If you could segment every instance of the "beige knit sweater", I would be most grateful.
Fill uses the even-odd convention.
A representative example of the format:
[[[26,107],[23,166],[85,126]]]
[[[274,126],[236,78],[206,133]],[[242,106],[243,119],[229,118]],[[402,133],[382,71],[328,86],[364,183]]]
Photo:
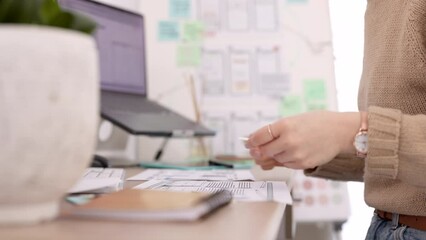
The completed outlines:
[[[308,175],[340,180],[365,181],[365,201],[370,206],[381,210],[403,214],[426,216],[426,0],[368,0],[367,9],[365,15],[365,33],[364,66],[359,91],[358,102],[360,110],[368,110],[369,138],[369,150],[368,157],[364,160],[351,156],[338,156],[330,162],[315,169],[304,171]]]

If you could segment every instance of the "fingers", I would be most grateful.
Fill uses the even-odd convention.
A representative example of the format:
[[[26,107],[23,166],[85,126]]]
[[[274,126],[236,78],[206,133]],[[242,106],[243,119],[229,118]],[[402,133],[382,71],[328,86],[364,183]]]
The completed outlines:
[[[274,160],[279,160],[279,162],[285,162],[280,160],[282,160],[283,159],[278,159],[275,157],[281,155],[285,156],[285,152],[287,151],[287,145],[288,145],[285,141],[285,136],[281,136],[281,137],[275,140],[263,145],[257,148],[260,155],[268,156],[268,157],[276,159]]]
[[[292,154],[288,152],[282,152],[273,156],[273,157],[262,154],[260,149],[258,148],[252,148],[251,150],[250,148],[250,153],[254,158],[256,164],[260,166],[263,170],[270,170],[277,166],[284,167],[292,169],[304,169],[308,168],[303,164],[303,161],[299,161],[295,160],[293,154]]]
[[[300,170],[306,169],[306,167],[301,166],[300,163],[292,161],[290,162],[281,163],[281,165],[287,168],[293,169]]]
[[[252,134],[250,135],[249,140],[245,143],[245,147],[247,148],[251,148],[260,146],[272,141],[277,138],[279,137],[277,129],[276,130],[277,126],[273,124],[269,124],[261,128]]]
[[[255,159],[256,164],[260,166],[261,168],[265,170],[269,170],[273,168],[276,164],[277,163],[274,159],[266,157],[260,157],[256,158],[255,156],[254,160]]]
[[[260,159],[255,159],[256,164],[260,165],[261,166],[267,166],[271,165],[274,166],[276,162],[274,159],[270,158],[262,158]]]
[[[259,159],[255,159],[257,165],[258,165],[264,170],[270,170],[277,166],[280,167],[284,167],[292,169],[296,169],[300,170],[302,169],[306,169],[306,167],[305,167],[298,162],[294,161],[282,162],[284,163],[279,162],[272,158],[263,158]]]
[[[260,165],[263,170],[270,170],[274,168],[276,166],[274,164],[270,164],[268,165]]]

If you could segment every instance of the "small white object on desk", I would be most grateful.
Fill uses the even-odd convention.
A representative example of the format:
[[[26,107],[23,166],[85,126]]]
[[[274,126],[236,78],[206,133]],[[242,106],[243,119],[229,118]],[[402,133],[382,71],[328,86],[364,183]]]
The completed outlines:
[[[76,193],[105,193],[117,191],[123,189],[123,181],[125,173],[124,169],[120,168],[87,168],[81,179],[68,191],[69,194]]]

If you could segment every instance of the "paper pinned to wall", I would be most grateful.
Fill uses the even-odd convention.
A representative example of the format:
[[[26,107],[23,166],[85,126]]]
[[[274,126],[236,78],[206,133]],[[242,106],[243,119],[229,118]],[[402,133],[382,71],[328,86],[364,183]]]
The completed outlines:
[[[325,102],[313,102],[309,103],[310,102],[306,103],[306,110],[308,111],[325,110],[329,107],[327,105]]]
[[[303,100],[301,96],[299,95],[288,95],[284,97],[283,97],[281,101],[279,106],[279,110],[280,116],[286,117],[296,115],[301,113],[304,112],[303,104]]]
[[[205,25],[207,31],[215,31],[219,30],[222,26],[221,6],[220,4],[222,0],[199,0],[198,3],[198,16],[199,20],[203,22]]]
[[[225,78],[225,72],[224,53],[219,50],[215,50],[203,49],[202,54],[201,75],[203,80],[202,91],[203,95],[213,95],[220,96],[225,94],[226,87]]]
[[[201,54],[201,50],[199,45],[193,44],[181,44],[177,46],[176,55],[177,66],[180,67],[195,67],[199,65],[200,64]]]
[[[162,21],[158,22],[158,37],[159,41],[175,41],[179,40],[179,35],[180,37],[179,30],[179,26],[178,22],[172,21]]]
[[[228,29],[232,31],[242,31],[249,30],[250,28],[249,24],[250,20],[249,11],[249,4],[248,0],[228,0],[227,5],[227,17]]]
[[[191,1],[189,0],[169,0],[169,13],[171,18],[189,18],[191,15]]]
[[[268,31],[272,31],[277,30],[278,26],[277,5],[275,0],[256,0],[255,3],[255,11],[256,25],[256,29],[261,30]]]
[[[232,93],[236,95],[249,94],[252,90],[252,86],[251,71],[252,67],[251,65],[252,57],[250,51],[244,50],[233,50],[230,54],[230,65],[231,69],[230,74],[231,89]]]
[[[325,80],[321,79],[307,79],[303,81],[303,84],[305,99],[308,103],[311,102],[320,101],[324,101],[327,99],[327,95],[326,88]]]
[[[204,28],[204,24],[198,21],[191,21],[189,22],[185,22],[183,26],[183,40],[189,42],[199,42],[203,40]]]

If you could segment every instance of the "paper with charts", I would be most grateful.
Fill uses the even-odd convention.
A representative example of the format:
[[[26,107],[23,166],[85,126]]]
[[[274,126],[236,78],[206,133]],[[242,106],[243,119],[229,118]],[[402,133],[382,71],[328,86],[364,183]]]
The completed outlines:
[[[202,180],[209,181],[207,180],[218,181],[242,181],[255,180],[253,174],[248,170],[192,170],[183,170],[169,169],[165,170],[157,169],[148,169],[126,180],[150,180],[154,179],[161,180]]]
[[[150,180],[135,187],[136,189],[152,189],[168,191],[177,191],[200,192],[215,192],[222,189],[228,190],[232,192],[234,201],[272,201],[291,205],[292,201],[289,190],[285,182],[259,181],[181,181],[159,180]]]

